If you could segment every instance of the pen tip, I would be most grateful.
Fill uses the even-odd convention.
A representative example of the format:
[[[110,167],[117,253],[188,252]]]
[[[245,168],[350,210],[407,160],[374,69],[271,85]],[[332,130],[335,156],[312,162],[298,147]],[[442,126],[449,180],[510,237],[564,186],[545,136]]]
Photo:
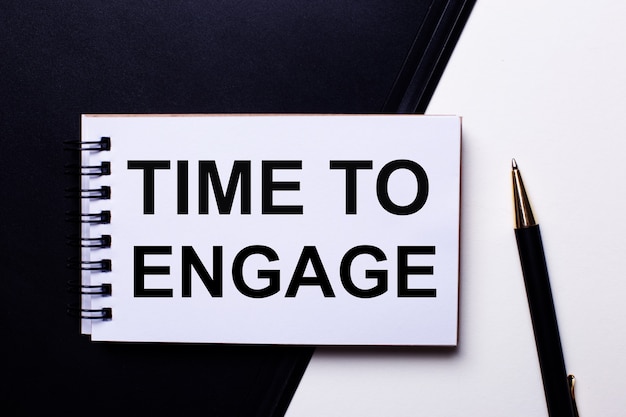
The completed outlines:
[[[512,162],[512,169],[518,169],[517,163],[515,159],[513,157]]]

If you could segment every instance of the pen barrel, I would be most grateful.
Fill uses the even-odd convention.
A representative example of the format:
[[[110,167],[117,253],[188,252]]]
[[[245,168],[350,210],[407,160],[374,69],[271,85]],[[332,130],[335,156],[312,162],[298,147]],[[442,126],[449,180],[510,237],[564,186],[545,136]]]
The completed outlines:
[[[567,378],[556,316],[539,226],[535,225],[530,227],[517,229],[515,231],[526,290],[534,333],[548,411],[550,417],[566,417],[573,416],[573,408]]]

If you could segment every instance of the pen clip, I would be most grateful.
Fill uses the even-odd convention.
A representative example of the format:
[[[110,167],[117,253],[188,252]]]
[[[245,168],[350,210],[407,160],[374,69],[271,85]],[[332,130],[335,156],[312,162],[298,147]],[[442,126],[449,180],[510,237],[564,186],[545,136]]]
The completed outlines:
[[[574,417],[579,417],[579,414],[577,408],[575,396],[575,389],[574,391],[576,381],[575,376],[570,374],[567,378],[568,380],[568,384],[570,391],[570,395],[572,403],[572,407],[574,415]]]

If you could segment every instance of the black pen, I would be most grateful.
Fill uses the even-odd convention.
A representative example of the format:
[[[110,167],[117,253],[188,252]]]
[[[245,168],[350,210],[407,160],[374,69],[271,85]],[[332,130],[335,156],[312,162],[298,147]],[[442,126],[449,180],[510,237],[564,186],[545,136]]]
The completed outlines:
[[[512,173],[515,216],[515,232],[536,344],[548,411],[550,417],[578,417],[574,394],[574,377],[566,374],[557,321],[539,226],[535,220],[516,161],[512,160]]]

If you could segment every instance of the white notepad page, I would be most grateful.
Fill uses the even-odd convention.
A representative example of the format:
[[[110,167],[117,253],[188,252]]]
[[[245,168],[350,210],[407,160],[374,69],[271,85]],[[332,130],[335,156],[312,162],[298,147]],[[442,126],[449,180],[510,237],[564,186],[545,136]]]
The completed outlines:
[[[85,177],[82,188],[97,189],[104,185],[111,187],[110,199],[83,199],[82,212],[111,211],[111,223],[83,226],[83,238],[111,234],[111,248],[83,249],[82,261],[111,259],[111,272],[83,272],[83,285],[112,284],[111,296],[83,296],[83,309],[112,308],[111,320],[84,320],[83,333],[90,333],[92,340],[162,342],[339,345],[453,345],[457,342],[461,120],[454,116],[373,115],[83,115],[82,141],[96,141],[109,136],[110,151],[83,151],[83,166],[98,166],[103,160],[111,163],[111,175]]]

